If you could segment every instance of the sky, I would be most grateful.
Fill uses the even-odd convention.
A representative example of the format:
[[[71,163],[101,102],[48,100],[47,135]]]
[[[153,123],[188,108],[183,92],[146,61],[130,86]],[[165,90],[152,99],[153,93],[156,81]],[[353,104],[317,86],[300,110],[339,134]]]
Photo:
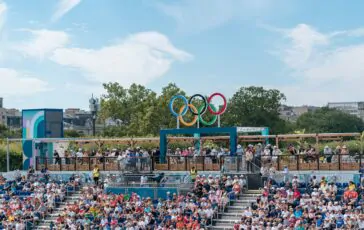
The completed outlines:
[[[362,92],[364,81],[364,19],[363,15],[364,1],[352,0],[349,4],[341,0],[253,0],[97,0],[0,0],[0,97],[4,98],[4,107],[21,109],[38,108],[87,108],[90,95],[100,96],[104,93],[102,82],[118,82],[126,88],[133,83],[143,84],[157,92],[172,81],[189,94],[201,93],[207,95],[218,92],[230,97],[238,88],[251,85],[277,89],[286,94],[288,105],[324,105],[330,102],[364,100]]]

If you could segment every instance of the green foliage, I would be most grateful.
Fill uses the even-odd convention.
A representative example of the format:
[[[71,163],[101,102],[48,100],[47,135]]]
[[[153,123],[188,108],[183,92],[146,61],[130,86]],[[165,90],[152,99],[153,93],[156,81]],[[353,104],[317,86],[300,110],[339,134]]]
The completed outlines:
[[[256,87],[252,86],[250,87],[243,87],[238,90],[229,101],[226,115],[224,115],[223,124],[226,126],[239,126],[270,127],[273,133],[282,133],[288,130],[287,123],[279,118],[279,107],[281,106],[281,102],[287,98],[280,91],[273,89],[265,89],[262,87]]]
[[[64,137],[67,138],[75,138],[82,137],[83,135],[83,133],[75,130],[65,130],[64,133]]]
[[[171,128],[176,127],[176,118],[169,112],[169,103],[171,98],[176,95],[186,95],[185,92],[176,85],[172,83],[163,88],[159,96],[154,92],[140,85],[132,84],[129,89],[123,87],[117,83],[108,83],[103,85],[107,93],[102,96],[100,117],[103,119],[110,117],[118,121],[118,127],[107,127],[104,131],[104,136],[109,137],[136,137],[152,135],[150,136],[158,136],[160,129]],[[256,126],[260,127],[265,126],[270,127],[272,133],[286,133],[294,128],[292,124],[284,121],[279,118],[279,109],[281,102],[285,100],[285,96],[277,90],[268,90],[261,87],[252,87],[240,88],[228,102],[227,112],[221,118],[222,126]],[[184,103],[180,100],[176,100],[173,107],[177,113]],[[197,109],[202,105],[202,100],[197,99],[192,102]],[[207,112],[203,117],[205,121],[210,121],[214,116]],[[187,122],[193,119],[193,115],[190,113],[183,117]],[[201,123],[199,127],[204,127]]]
[[[156,133],[158,128],[156,122],[157,106],[158,102],[156,93],[140,85],[132,84],[129,89],[126,89],[117,83],[109,83],[103,85],[108,94],[103,95],[101,102],[101,117],[105,119],[109,117],[120,121],[120,126],[118,132],[118,136],[144,136],[148,134]],[[108,136],[113,136],[108,133],[107,133]]]
[[[306,133],[334,133],[357,132],[362,132],[364,128],[364,122],[359,118],[353,115],[348,114],[338,110],[325,107],[311,112],[306,113],[300,116],[296,122],[297,128],[301,129],[305,129]]]
[[[4,126],[5,125],[0,124],[0,138],[21,138],[22,136],[21,129],[11,130]]]
[[[21,142],[11,142],[9,145],[10,166],[10,170],[13,170],[22,169],[22,149]],[[4,139],[0,140],[0,172],[6,172],[7,168],[7,159],[6,155],[7,151],[7,145],[5,140]]]

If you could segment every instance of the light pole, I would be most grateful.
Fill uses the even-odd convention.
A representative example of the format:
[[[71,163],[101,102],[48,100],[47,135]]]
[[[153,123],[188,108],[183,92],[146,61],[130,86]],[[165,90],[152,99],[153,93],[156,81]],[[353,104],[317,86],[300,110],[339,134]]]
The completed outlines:
[[[98,98],[94,98],[92,94],[92,98],[89,101],[89,106],[92,117],[92,121],[93,135],[94,137],[96,134],[96,124],[97,114],[99,110],[99,100]]]

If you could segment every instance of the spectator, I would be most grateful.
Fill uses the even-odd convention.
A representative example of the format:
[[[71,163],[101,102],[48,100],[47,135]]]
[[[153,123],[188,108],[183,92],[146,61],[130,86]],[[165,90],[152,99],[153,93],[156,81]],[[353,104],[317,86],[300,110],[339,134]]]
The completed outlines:
[[[56,149],[55,151],[54,149],[54,154],[53,155],[55,159],[55,164],[58,165],[56,164],[61,164],[61,159],[59,154]]]
[[[308,189],[303,191],[297,187],[303,184],[286,184],[280,187],[273,186],[269,184],[263,190],[261,196],[257,198],[257,202],[250,207],[244,210],[241,219],[234,224],[234,229],[296,229],[344,229],[360,229],[364,226],[363,206],[357,207],[359,199],[357,190],[352,191],[347,186],[343,196],[331,196],[330,188],[334,188],[334,184],[330,182],[329,190]],[[324,177],[322,184],[327,183]],[[316,185],[313,182],[311,187]],[[311,177],[314,180],[315,176]]]
[[[246,160],[247,170],[249,172],[253,170],[253,167],[252,162],[254,158],[254,149],[252,145],[249,145],[246,151],[245,150],[246,156],[245,155]]]
[[[325,146],[324,149],[323,153],[325,158],[327,162],[327,163],[331,163],[332,161],[332,154],[333,154],[332,150],[329,146]]]
[[[280,149],[276,146],[273,147],[272,157],[272,161],[275,163],[276,163],[279,156],[283,154],[282,153]]]
[[[98,166],[99,165],[95,165],[94,169],[93,170],[93,176],[94,182],[97,186],[99,183],[100,172]]]
[[[195,182],[197,174],[198,173],[196,168],[194,167],[196,166],[193,166],[190,171],[190,175],[192,182]]]

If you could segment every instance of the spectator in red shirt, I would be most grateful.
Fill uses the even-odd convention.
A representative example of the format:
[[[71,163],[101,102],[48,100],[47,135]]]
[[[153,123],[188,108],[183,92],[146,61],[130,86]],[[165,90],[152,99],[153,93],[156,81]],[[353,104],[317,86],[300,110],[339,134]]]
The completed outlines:
[[[296,188],[294,191],[293,195],[294,199],[300,199],[301,198],[301,194],[299,190]]]

